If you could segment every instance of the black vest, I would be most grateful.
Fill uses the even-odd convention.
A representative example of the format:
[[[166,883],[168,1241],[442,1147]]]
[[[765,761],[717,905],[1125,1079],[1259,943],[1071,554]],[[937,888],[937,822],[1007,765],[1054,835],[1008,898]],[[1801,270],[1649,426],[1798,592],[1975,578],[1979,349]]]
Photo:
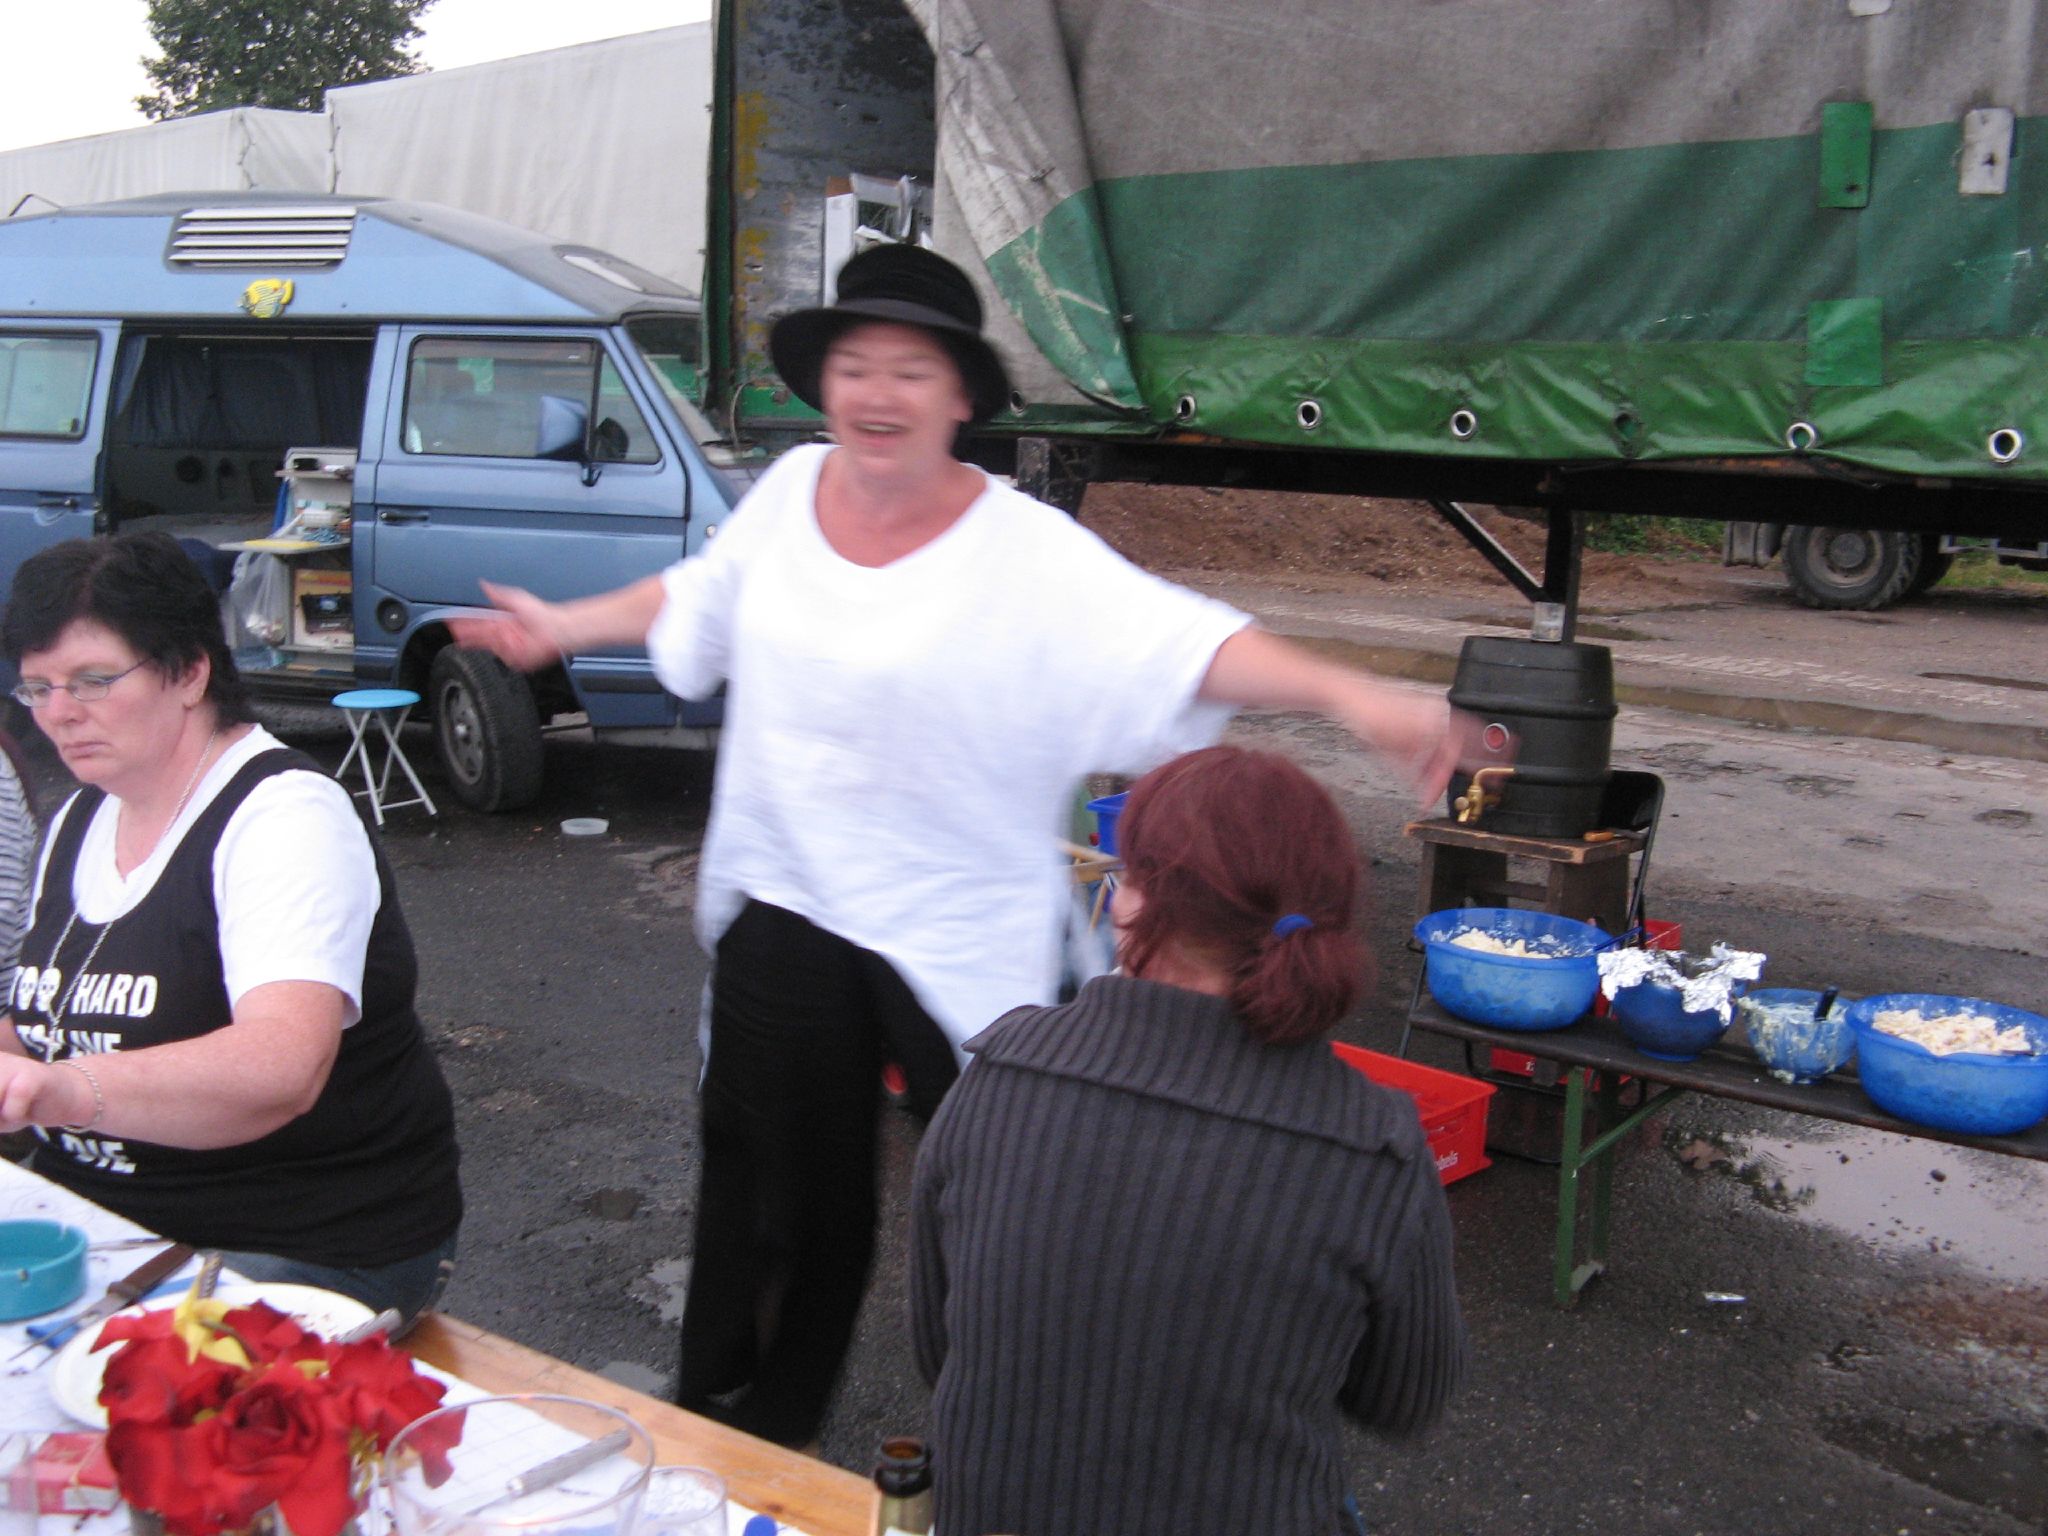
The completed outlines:
[[[376,1267],[424,1254],[454,1233],[462,1215],[451,1097],[413,1008],[418,967],[389,869],[372,832],[380,896],[366,955],[360,1020],[342,1032],[338,1054],[318,1100],[309,1111],[256,1141],[216,1150],[186,1150],[123,1138],[45,1128],[30,1164],[36,1172],[155,1232],[203,1248],[255,1251],[335,1267]],[[85,834],[104,792],[89,788],[74,797],[51,851],[12,999],[16,1037],[37,1060],[142,1049],[204,1035],[233,1022],[220,953],[213,885],[214,853],[232,815],[258,783],[280,772],[318,766],[293,750],[269,750],[248,762],[197,817],[140,903],[104,929],[79,919],[53,955],[73,911],[73,875]],[[98,940],[90,968],[71,983]],[[63,1014],[61,1029],[51,1026],[53,1006]]]

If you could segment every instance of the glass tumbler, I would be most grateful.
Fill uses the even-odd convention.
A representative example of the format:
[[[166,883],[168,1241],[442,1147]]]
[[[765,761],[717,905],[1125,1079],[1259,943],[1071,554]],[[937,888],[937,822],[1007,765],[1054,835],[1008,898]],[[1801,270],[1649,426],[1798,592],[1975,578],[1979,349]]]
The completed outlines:
[[[633,1536],[653,1461],[653,1444],[646,1431],[629,1416],[608,1406],[565,1396],[522,1394],[487,1398],[436,1410],[400,1432],[386,1453],[383,1475],[393,1529],[405,1536],[544,1536],[574,1531],[579,1536]]]
[[[699,1466],[656,1467],[651,1474],[636,1536],[728,1536],[726,1487],[720,1476]]]

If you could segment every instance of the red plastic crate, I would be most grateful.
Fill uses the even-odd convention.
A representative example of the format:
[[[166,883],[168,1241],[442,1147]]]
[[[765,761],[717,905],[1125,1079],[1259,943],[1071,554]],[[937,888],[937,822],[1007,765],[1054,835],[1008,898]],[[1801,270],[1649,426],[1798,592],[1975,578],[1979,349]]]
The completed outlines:
[[[1492,1085],[1402,1059],[1335,1042],[1331,1046],[1337,1057],[1376,1083],[1403,1092],[1416,1102],[1418,1113],[1442,1183],[1447,1185],[1491,1166],[1485,1152],[1488,1101],[1496,1091]]]

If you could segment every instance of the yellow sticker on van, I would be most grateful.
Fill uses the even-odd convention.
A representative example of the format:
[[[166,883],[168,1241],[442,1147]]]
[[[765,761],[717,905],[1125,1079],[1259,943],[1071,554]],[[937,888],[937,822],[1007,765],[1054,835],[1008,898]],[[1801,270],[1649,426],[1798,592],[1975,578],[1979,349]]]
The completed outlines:
[[[240,307],[250,318],[269,319],[282,315],[294,296],[294,283],[288,279],[260,279],[250,283],[244,291]]]

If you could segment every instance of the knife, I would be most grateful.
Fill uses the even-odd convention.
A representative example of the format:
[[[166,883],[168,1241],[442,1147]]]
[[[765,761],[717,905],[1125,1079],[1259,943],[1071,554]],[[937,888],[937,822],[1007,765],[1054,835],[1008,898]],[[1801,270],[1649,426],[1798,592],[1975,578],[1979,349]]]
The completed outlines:
[[[112,1282],[103,1297],[81,1312],[62,1322],[29,1326],[30,1343],[8,1359],[10,1364],[39,1346],[55,1350],[79,1331],[131,1305],[149,1294],[193,1257],[194,1248],[177,1242],[167,1247],[126,1275]]]
[[[481,1512],[557,1487],[571,1477],[619,1452],[626,1450],[630,1443],[630,1432],[622,1428],[546,1461],[508,1479],[502,1491],[485,1495],[478,1501],[469,1503],[453,1515],[455,1521],[468,1522]],[[447,1512],[437,1512],[436,1519],[446,1524]]]

